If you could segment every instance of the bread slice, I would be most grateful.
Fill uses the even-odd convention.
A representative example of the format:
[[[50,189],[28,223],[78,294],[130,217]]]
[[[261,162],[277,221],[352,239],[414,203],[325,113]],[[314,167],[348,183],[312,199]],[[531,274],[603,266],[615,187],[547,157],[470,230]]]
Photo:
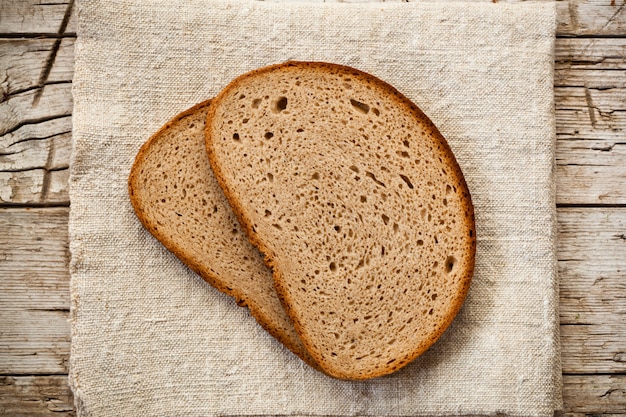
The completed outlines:
[[[164,126],[143,145],[137,155],[129,177],[129,188],[130,200],[139,219],[148,231],[188,266],[217,289],[235,298],[238,304],[249,308],[250,312],[267,331],[310,365],[318,367],[305,350],[281,304],[274,289],[271,272],[264,265],[262,256],[248,241],[213,175],[207,158],[204,141],[204,130],[209,101],[205,101],[178,115]]]
[[[473,272],[476,240],[472,202],[463,175],[445,139],[420,109],[389,84],[356,69],[326,63],[289,62],[249,72],[235,79],[214,100],[207,117],[206,138],[210,162],[218,180],[251,241],[266,255],[273,269],[276,288],[307,350],[324,371],[337,378],[362,379],[388,374],[406,365],[435,342],[457,314],[467,293]]]

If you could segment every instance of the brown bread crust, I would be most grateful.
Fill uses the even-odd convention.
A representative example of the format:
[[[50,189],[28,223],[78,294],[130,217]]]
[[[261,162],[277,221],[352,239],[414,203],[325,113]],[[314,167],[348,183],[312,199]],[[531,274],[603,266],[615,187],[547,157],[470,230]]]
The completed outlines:
[[[211,165],[218,181],[251,242],[266,255],[265,261],[273,270],[276,289],[304,344],[314,359],[322,368],[328,374],[341,379],[364,379],[376,377],[391,373],[406,365],[429,348],[444,332],[459,311],[469,289],[474,269],[476,246],[476,231],[474,223],[474,211],[469,190],[459,166],[448,144],[436,127],[418,107],[392,86],[367,73],[349,67],[326,63],[314,62],[295,62],[291,61],[255,70],[237,77],[214,100],[214,105],[209,109],[206,127],[206,145]],[[294,310],[294,301],[290,296],[285,277],[276,258],[276,254],[261,235],[255,229],[248,215],[244,202],[246,196],[241,195],[224,172],[221,159],[216,153],[215,147],[218,140],[218,133],[216,113],[225,100],[249,80],[259,80],[263,83],[263,77],[270,73],[293,71],[314,71],[322,73],[333,72],[351,74],[365,82],[383,89],[393,98],[400,109],[406,110],[428,131],[438,150],[438,156],[445,158],[440,164],[453,171],[448,176],[460,196],[464,236],[460,236],[466,243],[465,250],[467,261],[464,265],[464,271],[458,279],[458,291],[448,308],[448,314],[440,318],[440,322],[435,331],[431,332],[426,340],[420,341],[408,354],[376,369],[355,371],[335,367],[327,361],[311,336],[311,332],[306,332],[300,320],[302,313]]]

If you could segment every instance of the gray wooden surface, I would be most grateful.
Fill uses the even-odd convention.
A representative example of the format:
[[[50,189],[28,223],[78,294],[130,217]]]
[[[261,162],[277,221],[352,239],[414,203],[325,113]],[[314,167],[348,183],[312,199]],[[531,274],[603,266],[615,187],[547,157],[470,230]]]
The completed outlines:
[[[76,36],[74,0],[1,0],[0,5],[0,193],[0,416],[70,416],[75,414],[67,377],[70,342],[68,318],[69,302],[68,241],[67,224],[69,211],[68,176],[71,137],[73,55]],[[558,213],[561,335],[565,412],[566,416],[626,416],[626,0],[571,0],[557,2],[558,14],[555,87],[557,126],[557,207]]]

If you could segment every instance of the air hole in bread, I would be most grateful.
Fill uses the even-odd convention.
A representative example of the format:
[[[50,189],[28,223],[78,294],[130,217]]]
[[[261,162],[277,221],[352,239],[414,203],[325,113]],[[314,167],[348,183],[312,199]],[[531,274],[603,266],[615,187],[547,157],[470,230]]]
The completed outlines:
[[[381,186],[386,188],[385,184],[377,179],[374,174],[368,171],[366,171],[366,176],[373,180],[375,183]]]
[[[262,100],[260,99],[254,99],[252,103],[252,108],[257,109],[259,107]]]
[[[376,108],[372,108],[372,112],[377,116],[379,116],[380,115],[380,111]]]
[[[432,315],[434,311],[432,308],[431,308],[428,313],[430,315]]]
[[[240,137],[238,133],[234,133],[233,136],[233,140],[238,141],[240,141]]]
[[[417,242],[416,242],[418,246],[422,246],[424,245],[424,241],[420,239],[421,240],[417,240]]]
[[[316,173],[313,173],[311,178],[315,180],[317,180],[321,177],[320,176],[318,172],[314,172]]]
[[[399,230],[399,225],[396,223],[393,224],[393,229],[394,233],[397,233]]]
[[[283,111],[287,108],[288,100],[286,97],[282,96],[275,101],[273,110],[275,111],[273,112],[279,113]]]
[[[360,199],[361,203],[365,203],[367,200],[366,196],[362,196],[364,195],[360,196]]]
[[[300,128],[299,128],[295,131],[298,133],[300,133],[304,131],[304,129]]]
[[[282,231],[283,229],[281,225],[279,224],[272,224],[273,227],[277,229]]]
[[[336,232],[340,232],[341,231],[341,227],[337,225],[335,227],[334,225],[334,229]]]
[[[274,177],[272,173],[267,173],[267,177],[270,182],[273,182]]]
[[[451,273],[456,263],[456,258],[453,256],[448,256],[445,262],[445,270],[447,273]]]
[[[385,225],[388,225],[390,219],[387,215],[383,214],[382,213],[382,217],[381,215],[383,221]]]
[[[414,187],[413,185],[407,176],[400,174],[401,179],[405,182],[410,189],[413,189]]]
[[[269,140],[270,139],[275,135],[271,132],[266,132],[264,135],[265,139]]]
[[[335,262],[331,262],[329,265],[329,266],[330,271],[334,271],[333,272],[337,270],[337,267]]]
[[[265,217],[271,216],[272,212],[271,211],[266,209],[265,212]]]
[[[359,173],[359,171],[358,167],[357,167],[353,165],[349,167],[349,169],[357,173]]]
[[[410,157],[408,152],[404,151],[396,151],[396,154],[400,156],[405,158],[409,158]]]
[[[358,111],[364,114],[368,114],[370,110],[370,106],[366,104],[350,98],[350,102],[353,107]]]
[[[444,206],[447,206],[448,204],[448,202],[446,198],[445,197],[442,201]]]

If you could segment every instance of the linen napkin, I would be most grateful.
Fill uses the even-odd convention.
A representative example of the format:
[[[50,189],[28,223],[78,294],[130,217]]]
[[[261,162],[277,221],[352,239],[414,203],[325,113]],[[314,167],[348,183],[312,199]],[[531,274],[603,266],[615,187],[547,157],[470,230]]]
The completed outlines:
[[[79,4],[74,94],[70,232],[72,344],[70,378],[79,416],[241,416],[245,415],[368,416],[479,415],[550,416],[561,407],[557,284],[555,253],[553,58],[556,13],[552,3],[273,3],[245,0],[150,0],[81,0]],[[356,67],[389,82],[411,99],[433,120],[450,144],[465,175],[475,206],[478,242],[475,278],[462,311],[442,338],[413,364],[390,376],[359,382],[334,380],[310,368],[261,329],[248,312],[193,274],[139,225],[127,196],[127,178],[137,150],[148,137],[177,113],[216,94],[230,80],[248,70],[292,59],[334,62]]]

